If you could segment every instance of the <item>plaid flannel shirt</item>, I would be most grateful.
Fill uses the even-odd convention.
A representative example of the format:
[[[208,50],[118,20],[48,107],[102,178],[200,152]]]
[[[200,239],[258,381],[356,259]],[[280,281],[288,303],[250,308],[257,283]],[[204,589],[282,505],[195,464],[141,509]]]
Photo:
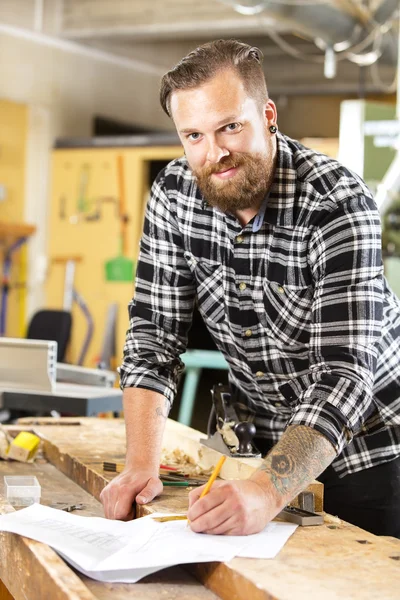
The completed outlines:
[[[185,158],[172,161],[156,178],[147,207],[136,280],[135,297],[129,305],[130,321],[120,374],[122,387],[141,387],[161,393],[172,403],[183,364],[178,356],[185,351],[195,301],[216,344],[228,361],[230,383],[243,397],[238,407],[239,417],[255,421],[258,436],[276,443],[286,427],[294,424],[312,427],[327,437],[335,447],[337,456],[332,465],[340,476],[379,464],[400,455],[400,303],[384,279],[381,255],[381,228],[379,215],[370,192],[361,179],[334,160],[313,151],[278,132],[278,156],[274,181],[267,198],[256,217],[243,227],[235,217],[207,205]]]

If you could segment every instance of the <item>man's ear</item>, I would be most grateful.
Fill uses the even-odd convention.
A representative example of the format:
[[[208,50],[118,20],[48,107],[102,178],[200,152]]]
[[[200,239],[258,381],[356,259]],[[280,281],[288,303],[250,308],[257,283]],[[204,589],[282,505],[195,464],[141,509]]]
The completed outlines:
[[[265,103],[264,111],[264,115],[266,122],[267,126],[276,125],[277,123],[277,109],[275,103],[270,99],[269,98],[266,104]]]

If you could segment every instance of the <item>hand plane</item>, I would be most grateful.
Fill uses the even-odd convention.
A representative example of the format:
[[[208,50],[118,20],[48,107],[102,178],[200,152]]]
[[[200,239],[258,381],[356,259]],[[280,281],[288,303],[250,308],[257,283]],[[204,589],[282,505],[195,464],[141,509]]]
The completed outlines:
[[[214,386],[211,391],[212,399],[212,407],[208,424],[208,438],[200,440],[203,444],[216,450],[225,455],[233,457],[260,458],[261,454],[254,445],[252,441],[256,431],[255,425],[248,421],[239,421],[237,414],[231,399],[231,394],[228,386],[219,384]]]

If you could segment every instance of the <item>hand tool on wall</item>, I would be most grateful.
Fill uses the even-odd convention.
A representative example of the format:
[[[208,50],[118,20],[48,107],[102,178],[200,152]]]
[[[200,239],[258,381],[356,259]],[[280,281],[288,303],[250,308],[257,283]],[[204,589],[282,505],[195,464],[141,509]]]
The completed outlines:
[[[119,204],[120,231],[119,242],[119,255],[115,258],[108,260],[105,265],[105,273],[106,281],[117,281],[133,283],[134,275],[134,262],[126,256],[127,252],[127,236],[128,232],[127,227],[129,220],[126,208],[125,178],[124,173],[124,161],[122,155],[117,155],[117,172],[118,182]]]
[[[94,322],[88,306],[84,299],[76,288],[74,283],[76,267],[77,264],[82,261],[82,256],[58,256],[53,258],[53,262],[57,264],[65,265],[64,293],[63,302],[63,310],[71,312],[74,301],[82,312],[87,325],[85,336],[76,363],[78,365],[83,365],[94,331]]]
[[[78,192],[77,207],[77,211],[78,215],[85,212],[88,205],[87,192],[89,182],[90,170],[91,168],[89,164],[85,163],[81,167],[79,175]]]

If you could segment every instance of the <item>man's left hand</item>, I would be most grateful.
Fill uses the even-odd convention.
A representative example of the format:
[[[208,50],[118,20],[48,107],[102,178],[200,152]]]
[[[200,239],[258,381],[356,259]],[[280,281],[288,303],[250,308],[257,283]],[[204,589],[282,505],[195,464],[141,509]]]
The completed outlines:
[[[277,506],[276,498],[269,494],[265,487],[257,481],[250,479],[245,480],[223,481],[216,481],[207,495],[200,499],[201,493],[205,486],[200,487],[192,491],[189,495],[189,504],[188,519],[192,530],[199,533],[223,535],[247,535],[260,532],[276,515],[282,507]]]

